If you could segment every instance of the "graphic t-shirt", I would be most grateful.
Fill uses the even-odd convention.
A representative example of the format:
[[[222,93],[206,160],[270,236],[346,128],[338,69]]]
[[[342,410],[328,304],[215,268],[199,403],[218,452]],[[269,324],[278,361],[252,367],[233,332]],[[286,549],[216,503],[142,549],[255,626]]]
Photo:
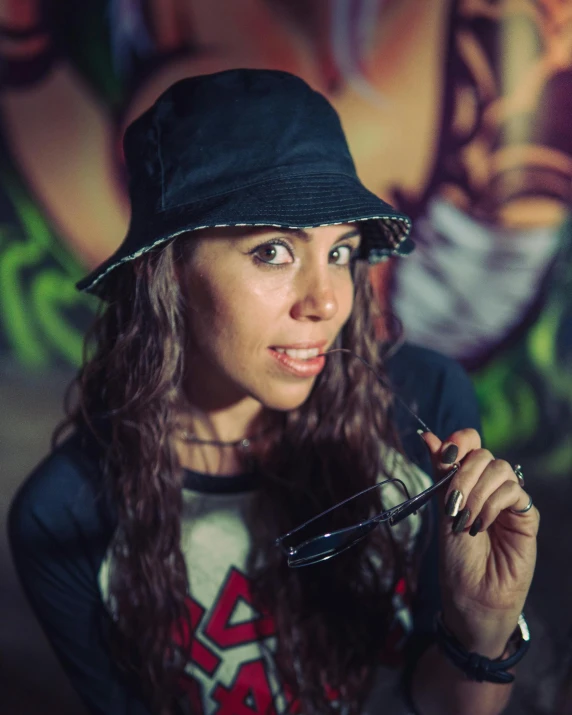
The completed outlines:
[[[151,715],[137,682],[127,680],[110,657],[107,635],[113,615],[113,605],[106,603],[108,578],[113,568],[108,552],[117,528],[116,518],[102,498],[97,454],[76,434],[48,456],[26,480],[10,507],[8,531],[14,561],[27,597],[63,667],[90,713],[105,715]],[[209,477],[188,473],[185,487],[182,547],[189,564],[189,608],[196,633],[190,647],[190,661],[185,677],[184,711],[220,715],[246,715],[283,710],[286,703],[271,660],[274,643],[272,618],[254,611],[245,560],[249,549],[248,505],[256,490],[248,477]],[[405,345],[391,359],[388,370],[393,387],[442,440],[457,429],[480,426],[472,384],[458,364],[434,352]],[[436,539],[428,543],[412,608],[408,609],[406,594],[394,594],[400,628],[413,643],[431,638],[434,614],[439,608]],[[417,434],[417,425],[403,408],[396,404],[394,416],[407,458],[429,475],[431,468],[427,449]],[[384,702],[384,711],[397,714],[400,710],[389,707],[388,693],[395,694],[396,673],[381,667],[370,701]],[[256,631],[263,634],[263,640],[252,638]],[[398,633],[392,646],[404,640]],[[388,644],[380,644],[380,650],[387,650]]]
[[[186,652],[189,659],[181,685],[186,694],[181,699],[181,710],[196,715],[249,715],[260,713],[276,715],[286,712],[288,704],[273,659],[276,643],[274,623],[271,615],[258,612],[254,607],[247,563],[252,548],[249,525],[258,481],[254,474],[237,477],[211,477],[187,471],[184,480],[181,545],[189,576],[190,592],[187,603],[195,634]],[[420,468],[407,463],[398,452],[386,448],[383,460],[388,473],[406,482],[410,494],[416,494],[431,485],[431,480]],[[384,662],[398,661],[412,626],[412,615],[402,594],[396,592],[394,599],[398,615],[391,634],[391,647],[385,647]],[[419,513],[393,527],[394,537],[412,551],[423,518]],[[109,549],[99,571],[99,582],[103,600],[108,603],[110,571],[114,568]],[[384,487],[383,498],[385,509],[404,501],[402,492],[391,483]],[[383,563],[378,563],[379,574],[383,574]],[[113,618],[113,604],[109,606]]]

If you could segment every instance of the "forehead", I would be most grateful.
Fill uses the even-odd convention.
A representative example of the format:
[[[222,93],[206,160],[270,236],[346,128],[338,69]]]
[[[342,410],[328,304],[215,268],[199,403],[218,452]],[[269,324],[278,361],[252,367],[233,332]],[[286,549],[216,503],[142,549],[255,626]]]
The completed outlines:
[[[214,237],[232,239],[241,239],[279,233],[283,235],[285,234],[306,241],[310,241],[314,238],[323,235],[327,235],[334,238],[343,236],[345,238],[361,235],[357,223],[346,223],[325,226],[302,228],[294,228],[271,226],[237,226],[217,227],[202,229],[193,232],[199,237]]]

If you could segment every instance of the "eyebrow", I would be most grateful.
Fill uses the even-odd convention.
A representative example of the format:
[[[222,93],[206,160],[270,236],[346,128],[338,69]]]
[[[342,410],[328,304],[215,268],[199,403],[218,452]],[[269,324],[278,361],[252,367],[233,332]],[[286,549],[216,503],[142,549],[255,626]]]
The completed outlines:
[[[306,242],[310,241],[313,238],[307,230],[283,227],[261,227],[256,233],[270,233],[276,231],[282,231],[280,232],[291,234]],[[349,239],[361,235],[359,229],[353,229],[336,238],[336,242]]]

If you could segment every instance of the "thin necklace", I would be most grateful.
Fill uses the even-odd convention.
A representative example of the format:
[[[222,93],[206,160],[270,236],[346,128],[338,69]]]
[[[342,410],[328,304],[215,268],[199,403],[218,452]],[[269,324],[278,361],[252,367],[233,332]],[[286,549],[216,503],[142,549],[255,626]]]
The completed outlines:
[[[251,443],[260,439],[271,431],[270,427],[250,437],[240,439],[233,441],[207,440],[199,438],[188,430],[183,428],[179,433],[181,438],[184,442],[191,443],[222,447],[240,448],[246,450],[250,447]]]

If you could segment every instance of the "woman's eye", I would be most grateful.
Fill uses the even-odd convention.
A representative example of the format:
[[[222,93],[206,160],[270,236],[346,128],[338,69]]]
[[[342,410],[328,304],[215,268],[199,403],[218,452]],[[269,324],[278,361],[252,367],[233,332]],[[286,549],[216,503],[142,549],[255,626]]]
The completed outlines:
[[[352,246],[338,246],[331,250],[330,256],[331,262],[335,263],[336,265],[343,266],[349,265],[354,252]]]
[[[265,244],[256,248],[253,253],[258,260],[270,265],[281,265],[288,264],[293,262],[293,257],[290,249],[285,245],[281,243],[276,243],[274,242]]]

